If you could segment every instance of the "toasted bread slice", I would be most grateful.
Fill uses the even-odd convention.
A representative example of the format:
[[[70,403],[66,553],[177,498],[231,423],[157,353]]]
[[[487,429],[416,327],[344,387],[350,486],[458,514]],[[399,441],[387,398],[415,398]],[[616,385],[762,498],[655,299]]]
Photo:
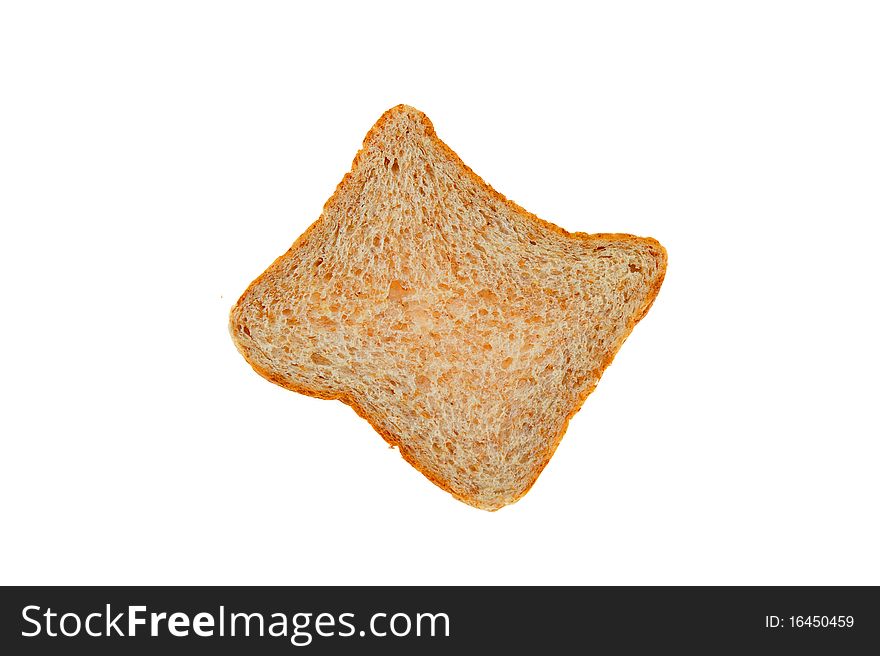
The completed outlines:
[[[647,313],[663,281],[667,261],[665,249],[656,240],[623,234],[570,233],[527,212],[492,189],[437,137],[427,116],[403,104],[386,112],[369,132],[351,167],[313,225],[247,289],[231,311],[230,329],[237,348],[257,373],[288,390],[348,403],[427,478],[463,502],[492,511],[517,500],[529,490],[553,454],[569,423],[638,321]]]

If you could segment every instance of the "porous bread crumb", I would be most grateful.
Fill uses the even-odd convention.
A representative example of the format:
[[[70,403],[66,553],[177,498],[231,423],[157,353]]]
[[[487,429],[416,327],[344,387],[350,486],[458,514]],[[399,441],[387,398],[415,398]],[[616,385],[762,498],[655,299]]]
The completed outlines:
[[[230,314],[230,331],[239,350],[260,375],[293,391],[348,402],[430,480],[468,504],[491,511],[513,502],[528,491],[552,455],[568,424],[637,322],[652,304],[665,274],[666,252],[656,240],[628,235],[569,233],[528,213],[487,186],[435,134],[430,121],[418,110],[401,105],[386,112],[367,136],[351,168],[325,206],[319,219],[247,289]]]

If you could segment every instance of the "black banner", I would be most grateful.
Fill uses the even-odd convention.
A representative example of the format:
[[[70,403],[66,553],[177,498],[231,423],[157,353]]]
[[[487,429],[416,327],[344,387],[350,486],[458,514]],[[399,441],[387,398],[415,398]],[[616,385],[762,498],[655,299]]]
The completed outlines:
[[[751,653],[862,653],[880,647],[880,597],[873,587],[589,587],[110,587],[8,587],[2,589],[0,654],[110,654],[159,653],[338,654],[342,653],[425,654],[468,653],[475,649],[521,653],[578,653],[595,649],[625,654],[648,648],[666,653],[712,653],[733,648],[749,649]]]

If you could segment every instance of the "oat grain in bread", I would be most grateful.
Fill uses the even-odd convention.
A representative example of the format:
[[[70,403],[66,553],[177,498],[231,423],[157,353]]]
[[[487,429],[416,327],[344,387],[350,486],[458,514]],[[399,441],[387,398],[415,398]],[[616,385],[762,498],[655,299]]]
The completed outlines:
[[[527,212],[492,189],[439,139],[425,114],[401,104],[386,112],[368,133],[352,165],[314,224],[245,291],[230,313],[230,330],[237,348],[257,373],[288,390],[348,403],[427,478],[463,502],[491,511],[518,500],[529,490],[553,454],[568,424],[634,327],[652,305],[665,275],[667,252],[656,240],[623,234],[570,233]]]

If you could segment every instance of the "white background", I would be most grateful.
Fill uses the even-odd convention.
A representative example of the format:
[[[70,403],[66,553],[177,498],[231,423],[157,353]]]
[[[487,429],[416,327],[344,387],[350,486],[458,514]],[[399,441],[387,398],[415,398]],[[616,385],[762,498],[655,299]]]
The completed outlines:
[[[877,4],[865,2],[608,3],[592,4],[362,3],[5,3],[0,13],[0,212],[2,219],[2,414],[0,582],[119,584],[880,584],[877,267],[880,208],[880,33]],[[462,505],[424,479],[345,405],[292,394],[257,377],[236,351],[227,332],[227,312],[244,288],[317,217],[376,118],[401,101],[426,111],[442,139],[495,188],[540,216],[571,230],[628,232],[656,237],[669,249],[669,272],[659,297],[575,419],[551,463],[523,501],[492,514]]]

